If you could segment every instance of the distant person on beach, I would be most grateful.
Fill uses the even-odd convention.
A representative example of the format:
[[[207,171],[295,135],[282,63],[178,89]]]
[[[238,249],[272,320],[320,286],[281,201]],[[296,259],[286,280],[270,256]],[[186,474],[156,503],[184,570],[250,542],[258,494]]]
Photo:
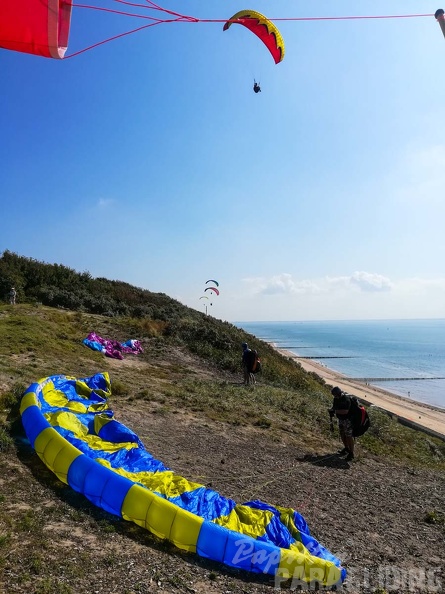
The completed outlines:
[[[243,380],[244,385],[255,384],[255,378],[253,373],[251,372],[254,358],[254,352],[249,348],[247,343],[242,343],[242,358],[243,376]]]
[[[329,412],[332,420],[334,415],[337,416],[340,436],[344,447],[339,453],[339,455],[343,455],[347,454],[346,461],[354,460],[354,447],[355,443],[353,435],[353,429],[351,419],[351,397],[345,393],[337,386],[331,389],[331,393],[334,397],[333,404]]]
[[[17,293],[14,287],[12,287],[9,293],[9,301],[11,305],[15,305],[16,303],[16,299]]]

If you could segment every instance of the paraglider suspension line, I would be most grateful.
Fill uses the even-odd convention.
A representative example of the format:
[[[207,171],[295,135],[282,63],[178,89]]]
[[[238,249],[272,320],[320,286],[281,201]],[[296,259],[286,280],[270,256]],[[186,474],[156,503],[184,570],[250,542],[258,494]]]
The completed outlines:
[[[153,22],[113,36],[93,44],[83,49],[66,56],[65,59],[80,55],[85,52],[104,44],[159,24],[170,23],[223,23],[232,22],[225,19],[201,19],[191,16],[182,14],[162,7],[156,4],[151,0],[146,0],[145,4],[136,3],[125,0],[111,0],[117,3],[135,8],[160,12],[174,18],[159,18],[145,14],[140,14],[115,10],[115,9],[90,5],[72,3],[72,7],[101,11],[136,18],[145,19]],[[270,21],[313,21],[336,20],[388,19],[430,17],[435,15],[429,14],[404,14],[400,15],[370,15],[322,17],[297,17],[269,18]]]

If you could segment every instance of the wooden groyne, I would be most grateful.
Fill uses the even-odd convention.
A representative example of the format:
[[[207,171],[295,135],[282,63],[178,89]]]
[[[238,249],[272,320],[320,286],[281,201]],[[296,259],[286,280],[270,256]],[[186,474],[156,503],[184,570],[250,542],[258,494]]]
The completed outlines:
[[[354,356],[301,356],[295,355],[299,359],[317,360],[326,359],[347,359],[358,358],[360,357]]]
[[[428,380],[444,380],[445,377],[402,377],[398,378],[390,377],[383,377],[357,378],[347,378],[356,381],[370,383],[380,381],[378,382],[387,381],[407,381]]]

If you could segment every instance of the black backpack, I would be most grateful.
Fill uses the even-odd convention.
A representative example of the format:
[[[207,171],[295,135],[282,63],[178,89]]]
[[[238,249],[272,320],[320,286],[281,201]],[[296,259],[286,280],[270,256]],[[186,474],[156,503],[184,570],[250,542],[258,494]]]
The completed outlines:
[[[361,436],[369,429],[370,425],[370,421],[369,416],[364,406],[360,404],[358,400],[355,396],[350,396],[351,400],[350,417],[351,422],[353,431],[353,437],[357,437]]]
[[[255,374],[260,372],[261,370],[261,363],[259,359],[258,354],[256,350],[252,350],[248,353],[248,357],[246,362],[248,371]]]
[[[251,372],[255,374],[259,373],[262,371],[262,367],[257,351],[253,351],[255,356],[253,367]]]

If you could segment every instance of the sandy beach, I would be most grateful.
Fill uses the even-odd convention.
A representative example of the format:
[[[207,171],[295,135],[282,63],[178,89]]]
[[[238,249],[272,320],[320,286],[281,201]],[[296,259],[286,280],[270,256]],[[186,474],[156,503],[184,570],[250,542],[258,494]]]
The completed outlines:
[[[308,372],[313,372],[325,380],[327,384],[333,386],[337,385],[344,391],[355,395],[360,399],[389,412],[397,416],[401,421],[418,428],[422,428],[445,439],[445,410],[437,407],[399,396],[376,387],[352,380],[346,376],[330,369],[319,363],[300,357],[289,351],[280,349],[272,344],[274,348],[283,355],[296,361]]]

